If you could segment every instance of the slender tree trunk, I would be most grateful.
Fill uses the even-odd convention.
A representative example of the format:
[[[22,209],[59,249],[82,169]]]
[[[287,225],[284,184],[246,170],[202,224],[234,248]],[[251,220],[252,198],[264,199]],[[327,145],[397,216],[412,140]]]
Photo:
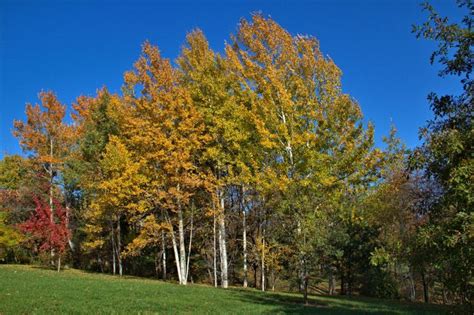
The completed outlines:
[[[58,253],[57,271],[58,272],[60,272],[61,266],[61,257]]]
[[[100,272],[103,273],[104,273],[103,263],[101,257],[100,258],[99,254],[97,254],[97,261],[99,265],[100,269]]]
[[[155,254],[154,265],[155,263],[155,274],[156,278],[159,278],[160,271],[162,267],[161,262],[161,258],[162,252],[157,250]]]
[[[219,245],[220,253],[221,275],[221,285],[224,289],[228,287],[228,272],[227,255],[226,240],[225,217],[225,205],[224,194],[222,190],[218,190],[218,194],[220,201],[220,206],[218,219]]]
[[[344,295],[346,294],[345,287],[345,278],[344,273],[341,269],[341,274],[340,279],[341,277],[340,288],[340,295]]]
[[[166,255],[166,251],[165,234],[163,230],[161,232],[162,250],[162,270],[163,280],[166,280],[167,278],[167,274]]]
[[[53,198],[53,191],[54,175],[53,164],[51,161],[48,169],[49,173],[49,196],[50,216],[50,222],[54,224],[54,219]],[[50,161],[54,160],[53,159],[53,140],[54,139],[50,138]],[[55,266],[54,265],[54,250],[52,247],[50,252],[51,260],[51,265]]]
[[[304,280],[304,304],[307,305],[308,305],[308,291],[309,279],[308,275],[305,275]]]
[[[180,261],[177,247],[176,240],[173,229],[171,228],[172,245],[174,253],[177,271],[178,275],[178,279],[180,284],[182,283],[182,277],[180,265]]]
[[[67,202],[66,207],[66,225],[69,230],[70,227],[70,209],[69,202]],[[73,242],[69,236],[68,237],[68,244],[72,252],[73,250],[74,252],[74,247],[75,247]]]
[[[53,210],[53,183],[54,177],[53,164],[54,163],[50,162],[49,169],[49,181],[50,179],[49,187],[49,202],[51,213],[51,222],[55,222],[54,221],[53,215],[54,217]],[[53,141],[51,137],[50,139],[50,159],[52,162],[53,158]]]
[[[213,270],[214,282],[214,286],[217,287],[218,286],[217,271],[217,244],[216,225],[216,214],[214,210],[213,219]]]
[[[207,267],[208,274],[210,282],[212,283],[213,281],[213,276],[209,267]]]
[[[329,295],[334,295],[335,293],[335,280],[332,266],[329,266],[329,280],[328,278]]]
[[[300,284],[300,292],[304,294],[305,294],[305,286],[307,274],[307,265],[306,254],[304,250],[300,249],[300,279],[299,278]],[[303,239],[303,248],[306,248],[306,232],[301,230],[301,224],[300,220],[298,220],[297,225],[298,226],[297,231],[299,237]]]
[[[111,235],[112,253],[112,265],[113,275],[117,274],[116,273],[116,251],[115,238],[115,234],[114,229],[113,222],[111,222]]]
[[[189,242],[187,259],[186,270],[186,282],[187,280],[189,275],[190,265],[190,259],[192,246],[193,234],[193,218],[194,206],[192,206],[191,214],[190,233]]]
[[[256,289],[258,286],[258,279],[257,275],[258,265],[256,264],[253,265],[254,275],[254,288]]]
[[[185,275],[185,274],[181,272],[182,270],[181,266],[182,267],[179,253],[178,252],[178,246],[176,240],[176,235],[175,237],[173,226],[169,217],[167,213],[168,212],[164,212],[164,215],[168,223],[170,228],[170,232],[172,240],[172,245],[175,258],[175,261],[178,275],[178,279],[180,284],[183,284],[183,279]],[[179,208],[179,222],[178,222],[180,231],[182,228],[182,217],[181,208]],[[181,240],[181,236],[179,236],[180,238],[180,242]],[[184,249],[184,243],[183,245],[182,249],[183,247]],[[180,249],[181,251],[181,247],[180,245]],[[179,185],[178,188],[179,190]]]
[[[246,288],[248,287],[248,277],[247,256],[247,235],[246,216],[245,205],[244,188],[242,188],[241,201],[242,212],[243,236],[243,273],[244,271],[243,287]]]
[[[271,271],[271,275],[272,287],[272,291],[275,291],[275,287],[276,279],[274,268],[272,268]]]
[[[347,294],[350,296],[352,296],[353,282],[353,277],[350,267],[349,269],[347,285]]]
[[[307,305],[308,303],[308,288],[309,276],[307,266],[307,259],[304,255],[302,259],[303,267],[303,273],[302,271],[303,277],[303,284],[304,304]],[[304,240],[303,242],[305,246],[306,244],[306,236],[304,232]]]
[[[412,302],[416,300],[416,291],[415,282],[413,276],[413,271],[411,267],[410,266],[409,274],[409,278],[410,294],[410,301],[412,301]]]
[[[429,303],[429,289],[428,284],[424,270],[421,273],[423,288],[424,297],[424,301],[425,303]]]
[[[179,205],[178,214],[178,222],[179,244],[179,263],[181,278],[180,284],[186,285],[187,281],[186,276],[186,252],[184,234],[184,228],[183,215],[181,207]]]
[[[119,275],[122,276],[123,274],[123,266],[121,254],[121,231],[120,216],[117,220],[117,243],[116,252],[119,269]]]
[[[265,291],[265,240],[263,236],[262,238],[262,245],[261,264],[261,290],[264,291]]]
[[[352,253],[349,253],[347,269],[347,278],[346,282],[347,284],[347,288],[346,292],[348,296],[352,296],[352,290],[353,280],[352,267],[351,269],[352,258],[351,260]]]

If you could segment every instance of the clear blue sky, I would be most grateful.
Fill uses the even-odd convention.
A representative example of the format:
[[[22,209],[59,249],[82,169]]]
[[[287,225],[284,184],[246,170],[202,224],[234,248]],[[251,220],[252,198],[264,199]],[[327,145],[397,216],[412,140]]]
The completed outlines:
[[[420,23],[426,19],[417,0],[291,1],[173,1],[12,1],[0,0],[0,156],[22,152],[11,132],[13,119],[25,119],[24,108],[27,102],[35,103],[40,90],[54,90],[62,102],[69,104],[80,94],[94,95],[97,89],[105,85],[113,92],[119,92],[123,81],[123,72],[130,69],[140,53],[140,45],[146,39],[159,46],[164,56],[175,59],[178,55],[186,34],[194,28],[202,28],[215,50],[221,51],[225,40],[229,40],[229,34],[234,33],[240,18],[248,18],[251,12],[259,11],[270,16],[293,34],[308,34],[316,36],[320,41],[323,52],[333,58],[343,72],[343,89],[359,101],[366,119],[375,122],[377,142],[380,146],[382,136],[387,134],[392,120],[397,125],[400,137],[411,147],[418,144],[418,130],[431,115],[425,96],[431,91],[450,92],[459,90],[456,81],[437,78],[437,68],[429,65],[429,56],[435,45],[424,40],[417,40],[411,32],[411,24]],[[441,13],[459,19],[461,13],[453,1],[431,1]]]

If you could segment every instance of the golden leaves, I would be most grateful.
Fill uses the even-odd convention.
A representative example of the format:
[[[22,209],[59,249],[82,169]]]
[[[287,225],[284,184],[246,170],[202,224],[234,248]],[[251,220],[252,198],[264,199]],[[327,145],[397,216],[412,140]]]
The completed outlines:
[[[155,244],[161,242],[161,232],[167,232],[171,229],[168,223],[161,223],[157,222],[156,218],[152,213],[143,219],[140,223],[140,232],[138,236],[134,238],[132,242],[128,244],[124,252],[124,256],[136,256],[140,254],[141,250],[150,245]]]
[[[26,114],[27,118],[26,122],[15,120],[13,134],[18,138],[23,149],[33,153],[38,158],[40,163],[61,163],[68,152],[68,145],[73,141],[73,129],[64,123],[66,107],[60,103],[56,96],[53,92],[49,91],[38,94],[42,105],[37,104],[34,106],[27,103],[26,110]]]

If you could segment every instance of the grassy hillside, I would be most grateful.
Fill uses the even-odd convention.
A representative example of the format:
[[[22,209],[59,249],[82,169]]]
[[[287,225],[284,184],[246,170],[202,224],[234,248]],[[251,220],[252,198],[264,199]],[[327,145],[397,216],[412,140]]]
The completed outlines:
[[[375,299],[316,296],[311,298],[312,306],[301,305],[301,296],[296,294],[274,293],[264,293],[254,290],[232,289],[224,290],[206,286],[192,285],[185,287],[160,281],[125,277],[121,279],[113,276],[88,273],[76,270],[67,270],[60,273],[31,266],[0,265],[0,314],[33,313],[41,314],[60,313],[126,313],[130,314],[171,313],[201,314],[205,313],[222,314],[269,314],[282,313],[305,314],[360,314],[373,313],[400,314],[445,313],[449,310],[440,306],[417,304],[407,304]]]

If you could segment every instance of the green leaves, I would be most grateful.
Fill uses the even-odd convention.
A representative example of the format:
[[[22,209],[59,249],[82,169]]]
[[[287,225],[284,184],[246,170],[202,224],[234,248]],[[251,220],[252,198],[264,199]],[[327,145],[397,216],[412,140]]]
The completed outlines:
[[[474,161],[472,151],[474,141],[472,127],[474,107],[473,81],[471,75],[474,62],[474,35],[472,26],[474,5],[471,1],[458,1],[458,6],[466,10],[462,23],[454,24],[450,23],[448,18],[440,16],[429,3],[423,4],[429,15],[428,20],[424,25],[413,27],[417,36],[436,41],[439,48],[434,51],[430,59],[431,63],[438,62],[443,66],[439,76],[455,75],[459,77],[463,90],[460,96],[447,95],[441,96],[431,93],[428,97],[435,116],[420,133],[424,140],[423,144],[416,152],[420,167],[428,179],[434,180],[439,187],[439,198],[429,206],[429,221],[421,230],[419,234],[423,245],[433,252],[430,263],[436,266],[437,274],[450,289],[460,292],[464,303],[472,299],[473,289],[468,284],[473,277],[472,268],[465,268],[474,264],[472,228],[473,199]],[[435,232],[426,234],[429,230]],[[458,268],[455,273],[453,268]]]

